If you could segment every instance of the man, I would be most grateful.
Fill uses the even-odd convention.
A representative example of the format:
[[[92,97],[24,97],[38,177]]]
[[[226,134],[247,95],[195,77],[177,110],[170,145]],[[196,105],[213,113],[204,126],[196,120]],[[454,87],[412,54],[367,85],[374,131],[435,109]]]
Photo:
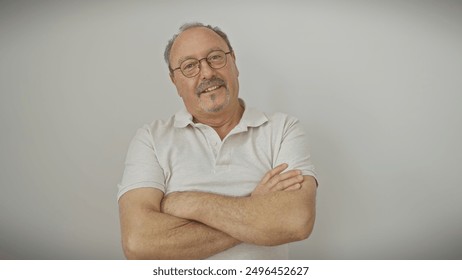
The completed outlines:
[[[312,230],[315,218],[315,200],[317,184],[304,133],[295,119],[283,114],[276,114],[269,116],[254,109],[246,108],[243,100],[238,98],[239,86],[235,54],[225,33],[216,28],[197,23],[182,26],[179,33],[172,38],[165,51],[165,57],[170,69],[170,77],[186,107],[166,121],[155,121],[138,130],[129,147],[123,179],[119,186],[119,202],[123,250],[128,259],[288,259],[287,243],[307,238]]]

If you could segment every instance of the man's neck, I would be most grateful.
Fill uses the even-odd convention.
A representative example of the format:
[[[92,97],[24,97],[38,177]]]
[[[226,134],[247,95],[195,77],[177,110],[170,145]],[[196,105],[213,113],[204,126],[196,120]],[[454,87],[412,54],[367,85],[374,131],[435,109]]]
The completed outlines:
[[[242,117],[244,111],[244,107],[239,103],[233,111],[227,112],[218,113],[212,117],[208,116],[198,116],[198,118],[194,117],[194,122],[204,124],[209,126],[213,128],[217,133],[222,141],[229,133],[240,121]]]

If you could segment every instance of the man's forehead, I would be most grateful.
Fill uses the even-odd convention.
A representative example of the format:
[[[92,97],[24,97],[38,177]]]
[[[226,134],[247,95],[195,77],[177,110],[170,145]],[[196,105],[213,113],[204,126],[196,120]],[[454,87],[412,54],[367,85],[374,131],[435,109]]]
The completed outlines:
[[[172,47],[171,55],[174,60],[180,60],[184,58],[194,57],[198,55],[207,55],[210,51],[219,49],[226,51],[226,47],[227,45],[223,38],[221,37],[211,29],[204,27],[195,27],[184,31],[178,35]]]

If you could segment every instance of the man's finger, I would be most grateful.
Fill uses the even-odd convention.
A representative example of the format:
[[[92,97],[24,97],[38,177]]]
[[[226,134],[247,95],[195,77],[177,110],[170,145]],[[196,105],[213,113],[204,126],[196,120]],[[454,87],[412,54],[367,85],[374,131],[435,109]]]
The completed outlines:
[[[297,176],[301,175],[301,171],[297,170],[291,170],[280,174],[278,174],[272,177],[267,183],[269,188],[273,188],[274,187],[281,182],[282,182],[291,178],[297,177]]]
[[[282,163],[266,173],[262,180],[259,182],[262,184],[266,184],[270,179],[276,175],[280,174],[283,171],[288,167],[288,164],[286,163]]]
[[[301,189],[302,185],[301,187],[301,184],[297,183],[298,184],[295,184],[291,186],[284,189],[283,191],[292,191]]]
[[[279,191],[284,190],[294,185],[302,183],[304,179],[303,176],[299,174],[299,175],[294,176],[284,180],[282,180],[276,184],[272,189],[271,187],[271,191]]]

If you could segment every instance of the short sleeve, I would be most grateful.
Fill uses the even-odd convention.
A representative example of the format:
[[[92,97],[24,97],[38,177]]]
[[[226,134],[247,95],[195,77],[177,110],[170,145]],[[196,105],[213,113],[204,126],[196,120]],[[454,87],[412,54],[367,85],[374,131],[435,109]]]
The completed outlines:
[[[165,192],[165,178],[163,170],[158,161],[153,142],[153,138],[149,128],[147,125],[142,128],[138,129],[137,133],[131,141],[129,147],[125,162],[125,167],[122,179],[118,186],[118,194],[117,198],[119,199],[122,195],[131,190],[142,187],[153,187]]]
[[[285,163],[289,164],[288,170],[293,169],[297,169],[301,171],[303,175],[308,175],[312,176],[318,181],[314,164],[312,163],[309,145],[308,137],[304,130],[297,119],[289,117],[287,117],[284,123],[282,138],[279,151],[278,152],[275,167],[279,164]]]

